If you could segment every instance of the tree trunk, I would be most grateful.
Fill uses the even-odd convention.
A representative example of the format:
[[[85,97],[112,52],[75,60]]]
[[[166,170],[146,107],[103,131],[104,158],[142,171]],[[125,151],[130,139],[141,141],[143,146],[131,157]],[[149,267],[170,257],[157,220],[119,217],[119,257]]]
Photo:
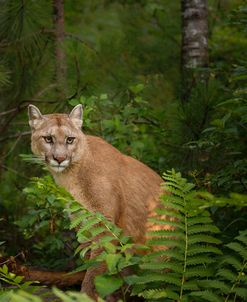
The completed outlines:
[[[64,99],[65,98],[66,86],[66,57],[63,45],[65,35],[64,26],[64,1],[62,0],[53,0],[53,17],[54,33],[55,55],[55,76],[56,78],[58,95],[60,99]]]
[[[208,5],[207,0],[181,0],[182,24],[182,52],[181,56],[182,58],[181,62],[182,80],[182,93],[181,98],[183,102],[188,101],[190,96],[191,90],[195,87],[198,82],[207,83],[207,72],[205,69],[208,65]]]

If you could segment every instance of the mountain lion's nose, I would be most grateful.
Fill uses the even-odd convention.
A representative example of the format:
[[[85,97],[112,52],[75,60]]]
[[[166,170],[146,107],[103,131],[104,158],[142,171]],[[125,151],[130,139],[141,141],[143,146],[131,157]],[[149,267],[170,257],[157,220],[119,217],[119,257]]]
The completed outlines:
[[[59,164],[65,160],[67,158],[64,156],[54,156],[53,154],[53,159],[57,161]]]

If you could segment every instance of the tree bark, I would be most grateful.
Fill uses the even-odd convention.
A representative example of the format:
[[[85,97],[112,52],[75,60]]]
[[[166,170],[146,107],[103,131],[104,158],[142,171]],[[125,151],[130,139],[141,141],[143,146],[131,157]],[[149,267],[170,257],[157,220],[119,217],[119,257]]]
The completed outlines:
[[[207,82],[207,73],[205,69],[208,65],[208,5],[207,0],[181,0],[182,26],[181,68],[182,74],[182,93],[181,97],[183,102],[189,101],[190,94],[193,87],[199,82]]]
[[[58,95],[60,99],[64,99],[65,98],[66,90],[66,57],[63,45],[64,41],[65,34],[64,25],[64,1],[62,0],[53,0],[53,23],[54,29],[55,63],[55,74],[57,85]]]

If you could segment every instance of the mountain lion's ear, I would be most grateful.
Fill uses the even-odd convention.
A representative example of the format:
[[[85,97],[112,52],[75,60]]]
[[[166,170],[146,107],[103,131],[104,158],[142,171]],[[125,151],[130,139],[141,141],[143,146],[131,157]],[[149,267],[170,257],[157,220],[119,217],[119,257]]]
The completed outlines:
[[[38,128],[39,126],[43,121],[43,117],[40,111],[37,107],[33,105],[29,105],[28,107],[29,123],[30,127],[34,130]]]
[[[83,109],[81,104],[80,104],[76,106],[75,106],[69,115],[69,117],[73,123],[74,125],[80,129],[81,129],[82,125],[82,119],[83,113]]]

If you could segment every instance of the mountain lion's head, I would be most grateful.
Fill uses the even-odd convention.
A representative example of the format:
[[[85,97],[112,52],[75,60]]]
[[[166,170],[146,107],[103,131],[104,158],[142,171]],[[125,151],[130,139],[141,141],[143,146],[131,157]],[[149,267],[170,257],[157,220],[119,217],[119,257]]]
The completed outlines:
[[[48,166],[52,171],[57,173],[62,172],[73,164],[76,164],[83,155],[83,151],[85,147],[85,137],[81,131],[83,110],[81,105],[76,105],[69,115],[65,114],[56,114],[42,115],[39,109],[33,105],[29,105],[28,111],[29,115],[29,121],[32,131],[32,150],[34,154],[44,160]]]

